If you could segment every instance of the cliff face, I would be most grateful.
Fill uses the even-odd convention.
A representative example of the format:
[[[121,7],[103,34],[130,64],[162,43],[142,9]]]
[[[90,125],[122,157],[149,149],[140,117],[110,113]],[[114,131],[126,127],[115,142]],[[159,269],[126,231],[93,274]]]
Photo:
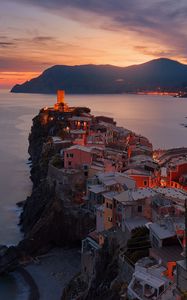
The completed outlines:
[[[19,249],[25,251],[29,254],[34,254],[42,251],[46,251],[49,247],[67,245],[75,245],[81,241],[95,225],[95,217],[87,211],[74,204],[70,196],[70,191],[64,193],[63,198],[59,199],[55,189],[55,182],[52,184],[47,181],[48,166],[49,162],[55,153],[53,148],[43,146],[50,134],[56,135],[59,130],[59,125],[58,121],[50,122],[44,125],[41,121],[40,114],[33,119],[33,124],[29,138],[29,153],[31,157],[32,164],[31,173],[31,179],[33,182],[33,187],[32,194],[26,200],[23,207],[23,211],[20,218],[20,222],[21,228],[25,235],[25,239],[19,244]]]
[[[126,285],[120,271],[118,259],[119,249],[119,245],[113,239],[112,244],[105,243],[104,247],[100,249],[97,255],[97,258],[94,263],[94,273],[90,281],[86,283],[83,278],[81,274],[76,277],[72,279],[64,291],[61,300],[79,299],[82,300],[118,300],[122,299],[120,295],[123,295],[123,299],[126,299]]]
[[[119,292],[119,285],[117,290],[115,287],[116,286],[112,284],[116,279],[118,275],[118,271],[117,254],[115,251],[110,251],[110,247],[103,247],[105,248],[101,249],[97,260],[95,264],[95,276],[91,282],[89,289],[82,295],[81,300],[95,300],[93,299],[102,300],[116,300],[120,299]]]
[[[46,178],[47,174],[48,164],[49,160],[53,154],[53,152],[49,153],[46,153],[46,155],[42,155],[43,144],[47,141],[48,135],[49,135],[51,131],[58,131],[58,127],[56,123],[55,122],[51,122],[43,126],[41,121],[40,114],[33,119],[33,123],[29,137],[29,145],[28,152],[29,152],[32,163],[31,174],[31,179],[35,188],[37,186],[39,185],[41,180]]]
[[[80,243],[80,242],[87,234],[89,229],[93,228],[95,220],[89,213],[84,213],[78,210],[72,206],[70,207],[65,207],[62,201],[53,195],[42,196],[42,198],[37,198],[36,193],[35,196],[31,196],[31,198],[26,201],[26,205],[23,212],[22,217],[21,223],[25,233],[25,239],[19,244],[20,248],[25,250],[29,254],[33,254],[42,252],[46,252],[50,248],[56,246],[62,246],[66,245],[70,246],[74,246]]]

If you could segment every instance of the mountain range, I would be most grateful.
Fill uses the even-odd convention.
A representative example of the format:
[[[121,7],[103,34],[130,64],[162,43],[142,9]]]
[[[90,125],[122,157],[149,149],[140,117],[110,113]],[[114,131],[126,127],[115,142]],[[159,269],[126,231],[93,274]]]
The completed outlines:
[[[11,92],[20,93],[41,93],[50,94],[55,93],[59,89],[65,89],[66,93],[73,94],[92,94],[136,92],[149,91],[163,91],[176,92],[180,90],[187,90],[187,65],[165,58],[160,58],[138,65],[134,65],[127,67],[120,67],[109,65],[78,65],[74,66],[60,65],[56,65],[49,68],[36,78],[34,78],[21,84],[16,84],[11,90]]]

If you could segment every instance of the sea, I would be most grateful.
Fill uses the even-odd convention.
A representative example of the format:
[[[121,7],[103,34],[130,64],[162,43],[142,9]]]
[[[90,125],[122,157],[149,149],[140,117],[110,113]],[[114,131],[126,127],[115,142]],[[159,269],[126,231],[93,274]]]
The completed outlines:
[[[56,101],[56,95],[24,94],[15,94],[11,93],[7,90],[1,90],[0,93],[0,244],[15,245],[23,238],[18,225],[20,210],[16,205],[16,203],[25,199],[31,192],[32,186],[29,177],[28,150],[28,137],[32,123],[32,119],[38,112],[41,107],[48,106],[52,106]],[[187,147],[187,116],[187,99],[183,98],[176,98],[169,96],[141,95],[129,94],[121,94],[119,95],[66,95],[66,102],[71,106],[85,106],[89,107],[94,115],[103,115],[113,117],[117,122],[117,124],[149,138],[155,149],[166,149],[176,147]],[[21,277],[15,272],[10,275],[0,278],[0,300],[25,300],[28,296],[28,291]]]

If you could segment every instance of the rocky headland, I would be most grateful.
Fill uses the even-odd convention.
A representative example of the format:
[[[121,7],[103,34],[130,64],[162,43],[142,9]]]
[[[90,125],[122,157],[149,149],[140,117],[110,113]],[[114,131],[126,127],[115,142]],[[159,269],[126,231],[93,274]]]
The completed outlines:
[[[29,137],[29,147],[28,151],[30,156],[31,167],[30,176],[33,186],[31,195],[25,201],[17,204],[22,207],[19,224],[21,230],[24,234],[24,239],[15,247],[2,247],[0,259],[0,274],[14,270],[22,262],[27,261],[32,257],[45,253],[55,247],[71,246],[73,247],[80,246],[82,240],[95,226],[95,216],[87,210],[81,209],[79,203],[74,202],[76,190],[72,191],[71,186],[64,188],[62,186],[63,193],[59,194],[56,188],[56,183],[55,176],[51,181],[48,177],[49,165],[51,160],[54,159],[58,151],[51,147],[50,140],[50,136],[63,134],[63,124],[66,125],[65,121],[59,122],[58,117],[46,123],[43,120],[43,110],[41,110],[37,116],[33,119],[33,123]],[[88,109],[84,108],[82,110],[88,111]],[[75,111],[76,115],[80,111]],[[55,115],[59,115],[57,111]]]
[[[33,183],[33,188],[31,196],[29,196],[24,204],[22,213],[20,219],[20,226],[25,235],[25,239],[18,246],[27,250],[31,254],[35,254],[42,251],[46,251],[49,247],[69,245],[75,246],[81,243],[81,241],[95,225],[95,218],[87,211],[80,209],[79,205],[75,205],[71,192],[71,188],[64,190],[64,192],[59,195],[56,189],[56,182],[54,177],[52,182],[48,177],[49,163],[56,153],[55,149],[51,147],[48,141],[51,133],[54,135],[59,135],[61,128],[58,121],[53,121],[48,124],[42,124],[41,116],[40,114],[33,119],[33,124],[29,138],[29,152],[32,163],[31,172],[31,179]]]
[[[87,300],[104,299],[108,300],[127,299],[127,287],[132,278],[136,262],[140,259],[149,256],[150,243],[149,230],[145,225],[145,220],[134,227],[129,235],[118,225],[112,223],[111,207],[116,209],[115,202],[104,204],[103,197],[109,201],[122,194],[128,195],[129,202],[134,201],[134,206],[139,199],[141,206],[146,197],[141,198],[141,191],[160,195],[165,189],[159,189],[161,185],[174,185],[168,181],[167,174],[160,173],[160,168],[166,168],[171,161],[183,163],[186,158],[186,148],[154,151],[151,143],[147,138],[136,134],[127,129],[116,126],[116,122],[111,118],[103,116],[94,117],[86,107],[69,107],[64,101],[64,92],[59,90],[57,103],[52,107],[43,107],[34,119],[29,137],[29,160],[31,169],[30,176],[33,186],[31,195],[22,203],[22,211],[19,224],[24,236],[23,240],[15,247],[1,246],[0,251],[0,274],[13,271],[20,266],[27,265],[23,270],[34,276],[36,280],[40,282],[40,290],[43,294],[42,299],[46,300],[51,299],[48,292],[52,288],[45,289],[45,285],[53,281],[52,276],[57,273],[62,279],[62,283],[56,292],[55,300],[60,296],[62,300],[68,300],[72,299]],[[150,201],[153,201],[149,199],[145,210],[140,209],[139,213],[144,215],[147,221],[151,220],[152,215]],[[179,182],[175,181],[175,186],[183,190],[187,184],[186,177],[180,175]],[[37,268],[40,259],[48,265],[46,278],[42,278],[43,271],[46,275],[45,263]],[[184,197],[184,191],[178,191],[177,197]],[[103,211],[110,209],[104,218]],[[132,193],[136,193],[137,199],[132,198]],[[55,257],[46,259],[46,254]],[[34,261],[36,265],[28,264]],[[138,250],[140,243],[142,250]],[[56,263],[55,273],[53,270]],[[80,249],[82,243],[80,260]],[[66,265],[66,254],[68,260]]]

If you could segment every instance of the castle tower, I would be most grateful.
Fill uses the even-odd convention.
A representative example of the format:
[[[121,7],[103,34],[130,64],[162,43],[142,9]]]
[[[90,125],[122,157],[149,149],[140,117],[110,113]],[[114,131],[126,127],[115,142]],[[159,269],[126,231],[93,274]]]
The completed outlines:
[[[58,90],[57,93],[57,103],[55,103],[54,108],[54,109],[59,111],[62,112],[67,112],[69,111],[69,107],[68,106],[65,102],[65,91],[63,90]]]
[[[58,104],[63,103],[65,103],[64,98],[65,100],[65,91],[63,90],[58,90],[57,93],[57,102]]]

